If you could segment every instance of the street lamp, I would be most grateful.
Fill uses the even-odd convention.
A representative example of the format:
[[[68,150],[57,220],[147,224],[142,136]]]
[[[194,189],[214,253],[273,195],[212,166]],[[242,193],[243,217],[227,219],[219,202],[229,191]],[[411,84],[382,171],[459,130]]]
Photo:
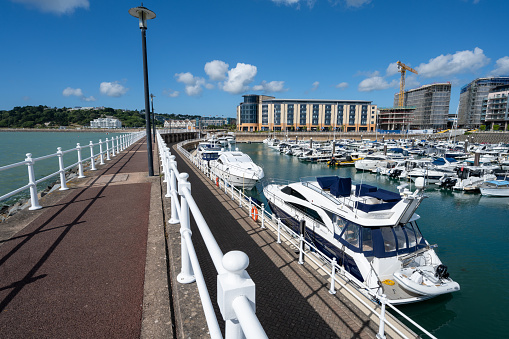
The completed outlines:
[[[155,117],[155,113],[153,103],[153,98],[156,96],[152,94],[150,94],[152,110],[152,116],[153,134],[154,141],[156,137],[156,132]]]
[[[152,143],[150,123],[150,116],[149,93],[148,77],[147,62],[146,39],[147,20],[155,18],[156,14],[146,8],[141,5],[141,6],[129,9],[129,13],[134,17],[139,18],[139,26],[141,30],[142,40],[143,63],[144,81],[145,103],[146,134],[147,142],[148,164],[148,168],[149,176],[154,176],[152,153]]]

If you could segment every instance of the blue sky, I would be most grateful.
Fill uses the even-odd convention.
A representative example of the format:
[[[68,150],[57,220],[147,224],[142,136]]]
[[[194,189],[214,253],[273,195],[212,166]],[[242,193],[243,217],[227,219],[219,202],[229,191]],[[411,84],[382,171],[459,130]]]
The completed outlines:
[[[503,14],[509,11],[509,2],[481,0],[226,0],[217,1],[183,0],[179,1],[144,1],[144,6],[155,12],[158,17],[148,22],[147,39],[150,92],[155,95],[154,104],[156,112],[233,117],[244,94],[266,94],[280,98],[369,100],[381,107],[392,107],[394,94],[399,90],[400,75],[394,65],[398,60],[418,70],[419,76],[407,72],[406,90],[435,82],[452,82],[450,112],[456,112],[461,87],[478,77],[509,74],[509,53],[506,36],[507,26]],[[128,14],[129,8],[139,6],[141,2],[104,0],[2,0],[2,42],[0,86],[0,109],[9,110],[15,106],[46,105],[53,107],[96,106],[133,109],[144,109],[141,35],[137,20]]]

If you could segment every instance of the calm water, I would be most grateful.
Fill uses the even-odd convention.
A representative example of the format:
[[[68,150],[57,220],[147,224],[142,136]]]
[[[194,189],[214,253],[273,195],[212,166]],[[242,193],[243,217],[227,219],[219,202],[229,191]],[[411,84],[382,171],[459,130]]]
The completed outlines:
[[[461,291],[415,304],[400,306],[401,310],[438,338],[482,338],[508,337],[509,321],[509,293],[507,288],[509,279],[509,198],[483,197],[479,194],[467,194],[436,189],[425,190],[430,199],[425,199],[417,211],[421,218],[418,222],[420,228],[428,242],[438,245],[437,252],[443,263],[447,266],[452,278],[460,283]],[[295,181],[302,177],[326,175],[350,176],[355,183],[363,182],[394,191],[400,182],[368,173],[355,172],[355,168],[330,169],[324,164],[312,164],[299,162],[295,157],[282,155],[262,144],[236,144],[239,149],[250,155],[253,161],[264,168],[266,178],[275,178]],[[258,192],[252,190],[252,195],[266,201]],[[261,193],[261,184],[256,190]]]
[[[82,146],[88,145],[90,142],[97,143],[100,139],[104,141],[120,134],[117,133],[85,132],[0,132],[0,167],[19,162],[24,161],[26,157],[26,153],[32,153],[33,158],[56,153],[57,147],[61,147],[63,151],[70,149],[75,148],[78,142]],[[28,183],[27,166],[24,165],[11,169],[0,171],[0,196],[12,191],[27,184]],[[35,165],[35,172],[36,180],[52,173],[58,171],[58,157],[37,161]],[[66,167],[77,162],[77,152],[75,151],[64,155],[64,166]],[[15,200],[28,197],[28,190],[25,190],[22,194],[0,202],[0,206],[11,203]],[[82,158],[90,157],[90,148],[86,147],[82,152]],[[57,176],[50,179],[46,185],[59,179]],[[99,154],[99,146],[94,146],[94,154]],[[42,184],[38,186],[46,187]]]

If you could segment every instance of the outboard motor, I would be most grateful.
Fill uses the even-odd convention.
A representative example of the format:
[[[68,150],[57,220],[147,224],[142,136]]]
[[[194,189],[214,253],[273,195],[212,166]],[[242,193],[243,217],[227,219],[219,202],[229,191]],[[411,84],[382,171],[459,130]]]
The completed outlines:
[[[449,274],[447,271],[447,266],[440,264],[442,265],[437,266],[435,270],[435,277],[436,277],[440,279],[445,279],[449,278]]]
[[[401,175],[402,171],[403,170],[398,169],[394,169],[390,172],[389,177],[392,178],[397,178]]]
[[[449,188],[449,189],[455,186],[457,180],[455,178],[447,177],[446,176],[440,185],[441,188]]]

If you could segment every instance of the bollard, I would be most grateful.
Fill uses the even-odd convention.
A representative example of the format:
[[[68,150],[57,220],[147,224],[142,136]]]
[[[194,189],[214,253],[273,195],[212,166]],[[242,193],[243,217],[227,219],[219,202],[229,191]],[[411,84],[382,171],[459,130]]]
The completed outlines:
[[[109,143],[109,139],[107,137],[106,139],[106,160],[109,161],[111,160],[110,157]]]
[[[93,171],[97,170],[95,166],[95,162],[93,148],[93,143],[91,140],[89,143],[90,150],[90,154],[91,170]]]
[[[78,169],[79,173],[78,174],[78,178],[83,178],[85,177],[83,171],[83,166],[81,152],[81,148],[80,143],[77,143],[77,147],[78,161]]]
[[[174,197],[173,192],[177,193],[177,186],[176,175],[173,169],[174,167],[175,169],[177,164],[175,160],[175,155],[174,157],[173,155],[169,157],[169,165],[168,165],[170,173],[170,177],[171,197],[172,195],[171,202],[171,216],[168,222],[171,224],[178,224],[180,221],[177,216],[176,207],[176,201],[174,201]]]
[[[60,182],[61,182],[59,190],[67,190],[69,189],[66,184],[65,172],[63,158],[63,153],[61,147],[57,147],[57,153],[59,164],[59,168]]]
[[[190,226],[189,207],[186,199],[183,193],[183,189],[191,189],[191,184],[187,180],[189,176],[187,173],[181,173],[179,176],[180,180],[178,184],[178,192],[181,197],[180,206],[181,206],[180,213],[180,221],[181,227],[180,232],[182,236],[186,232],[191,233]],[[181,272],[178,274],[177,279],[180,283],[185,284],[191,283],[195,281],[194,273],[192,267],[186,243],[182,238],[181,240]]]
[[[385,310],[387,299],[385,294],[382,294],[380,298],[381,306],[380,318],[379,321],[380,321],[379,326],[379,330],[376,336],[377,339],[386,339],[385,332],[384,334],[385,320]]]
[[[336,294],[335,287],[335,280],[336,264],[337,262],[335,257],[334,257],[331,264],[332,264],[331,277],[331,283],[329,291],[330,294]]]
[[[103,147],[102,142],[103,144],[102,139],[99,139],[99,145],[100,151],[99,149],[100,155],[100,165],[104,165],[105,164],[104,161]]]
[[[37,188],[35,180],[34,167],[34,162],[32,158],[32,154],[27,152],[25,161],[27,162],[28,174],[30,188],[30,192],[31,206],[28,210],[36,210],[41,208],[43,207],[39,205],[38,197]]]

